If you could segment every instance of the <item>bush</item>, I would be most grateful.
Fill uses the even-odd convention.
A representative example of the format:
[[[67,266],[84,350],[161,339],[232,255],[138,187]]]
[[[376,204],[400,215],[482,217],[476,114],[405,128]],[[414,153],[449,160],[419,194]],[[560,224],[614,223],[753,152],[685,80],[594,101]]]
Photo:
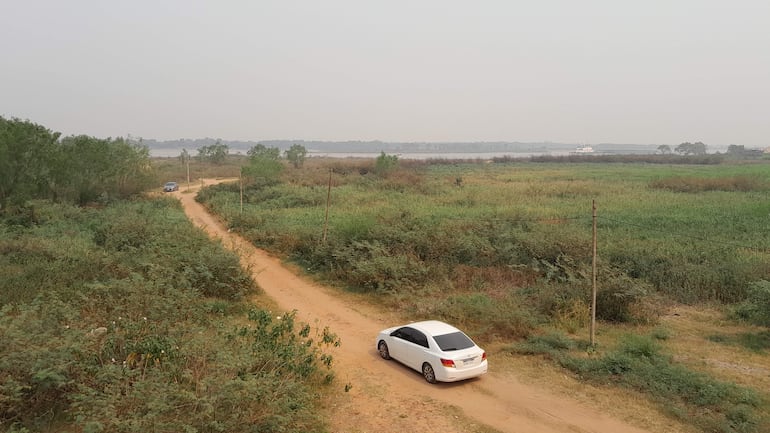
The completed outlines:
[[[430,316],[440,318],[468,330],[481,337],[489,339],[500,338],[507,340],[514,340],[528,337],[533,331],[537,323],[535,315],[519,302],[513,294],[502,298],[494,299],[483,293],[472,293],[468,294],[451,295],[437,302],[435,306],[430,311]]]
[[[761,280],[750,284],[748,289],[747,299],[735,308],[734,313],[740,319],[745,320],[756,325],[770,327],[770,281]]]
[[[397,167],[398,163],[398,157],[395,155],[388,155],[384,152],[380,152],[382,153],[376,158],[374,167],[375,173],[381,176],[385,176],[386,175]]]
[[[335,261],[335,270],[331,273],[339,278],[343,272],[346,280],[355,287],[374,292],[391,292],[403,290],[419,285],[427,281],[429,274],[428,269],[417,259],[404,254],[395,253],[380,242],[355,241],[340,251],[333,253]]]
[[[596,314],[597,319],[612,322],[622,323],[635,321],[645,322],[653,319],[649,317],[640,317],[634,313],[642,310],[636,307],[643,302],[648,294],[648,290],[643,281],[633,279],[621,272],[608,270],[608,273],[602,273],[601,286],[597,293]]]

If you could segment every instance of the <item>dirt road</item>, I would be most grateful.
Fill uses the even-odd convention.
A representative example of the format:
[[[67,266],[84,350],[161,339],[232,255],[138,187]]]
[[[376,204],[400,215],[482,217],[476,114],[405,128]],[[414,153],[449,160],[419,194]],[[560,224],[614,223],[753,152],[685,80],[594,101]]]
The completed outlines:
[[[408,432],[443,433],[480,430],[484,427],[512,433],[641,433],[646,431],[605,415],[573,400],[520,382],[511,374],[495,371],[495,358],[490,357],[490,373],[480,378],[460,383],[429,385],[420,375],[394,362],[387,362],[379,358],[374,346],[374,338],[379,330],[395,324],[389,314],[340,294],[300,276],[263,251],[253,247],[240,237],[229,232],[199,204],[195,202],[193,192],[174,192],[180,199],[189,218],[212,237],[221,239],[224,245],[237,251],[245,267],[251,270],[259,286],[284,311],[297,310],[297,318],[312,325],[327,326],[341,339],[342,345],[332,353],[339,390],[339,397],[327,403],[329,422],[333,432],[355,432],[404,433]]]

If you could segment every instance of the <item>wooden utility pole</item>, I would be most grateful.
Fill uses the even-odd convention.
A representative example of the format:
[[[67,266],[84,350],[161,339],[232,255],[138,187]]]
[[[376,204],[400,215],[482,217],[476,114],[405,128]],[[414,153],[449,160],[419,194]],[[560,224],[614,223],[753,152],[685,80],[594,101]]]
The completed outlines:
[[[189,155],[186,155],[185,159],[187,172],[187,188],[189,191],[190,187],[190,161],[189,163],[190,158]]]
[[[243,211],[243,184],[242,173],[243,172],[239,173],[240,197],[240,212],[242,215]]]
[[[593,348],[596,344],[595,339],[596,305],[597,295],[597,211],[595,199],[592,202],[592,224],[593,228],[592,257],[592,296],[591,311],[590,334],[590,344]]]
[[[325,220],[323,232],[323,242],[325,243],[327,239],[328,223],[330,200],[331,185],[332,177],[332,169],[329,169],[329,177],[327,194],[326,209],[325,216]]]

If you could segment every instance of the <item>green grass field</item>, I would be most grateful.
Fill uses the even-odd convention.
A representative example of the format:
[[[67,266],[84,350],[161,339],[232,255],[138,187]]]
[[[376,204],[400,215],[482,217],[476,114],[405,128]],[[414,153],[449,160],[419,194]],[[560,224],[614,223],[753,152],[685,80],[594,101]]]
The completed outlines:
[[[759,432],[768,427],[768,413],[762,410],[766,390],[745,389],[672,363],[662,348],[649,353],[629,349],[629,345],[646,344],[621,335],[597,348],[590,348],[585,338],[590,309],[592,254],[592,202],[597,206],[598,299],[597,316],[604,326],[655,327],[670,304],[719,305],[726,317],[734,306],[742,306],[770,276],[770,230],[770,165],[763,162],[748,164],[724,162],[720,164],[577,163],[402,161],[397,169],[376,175],[371,161],[362,160],[310,161],[302,169],[287,169],[279,184],[245,188],[242,212],[238,185],[222,185],[205,190],[198,199],[222,216],[229,225],[259,246],[292,259],[307,271],[343,289],[369,294],[377,303],[401,312],[407,319],[439,318],[458,324],[483,341],[519,344],[556,331],[572,342],[564,353],[553,357],[576,374],[602,382],[599,372],[622,375],[628,385],[657,399],[668,391],[679,395],[665,412],[709,431],[732,432]],[[670,391],[638,383],[671,381]],[[718,389],[716,398],[698,396],[702,387]],[[592,364],[584,360],[587,350],[595,359]],[[614,371],[613,362],[626,363]]]

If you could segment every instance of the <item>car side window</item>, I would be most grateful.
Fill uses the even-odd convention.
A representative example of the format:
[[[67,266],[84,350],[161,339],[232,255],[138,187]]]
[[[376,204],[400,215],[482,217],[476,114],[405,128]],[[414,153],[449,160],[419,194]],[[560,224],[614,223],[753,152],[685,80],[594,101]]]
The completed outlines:
[[[409,336],[403,331],[407,328],[400,328],[389,334],[394,337],[405,340],[410,341],[410,340]]]
[[[427,338],[422,332],[415,330],[414,331],[414,342],[417,344],[426,348],[430,347],[429,346]]]
[[[412,328],[407,327],[403,327],[405,328],[402,328],[404,335],[404,339],[412,343],[416,343],[415,336],[415,335],[417,331]]]
[[[413,328],[409,327],[405,327],[401,329],[405,335],[404,339],[413,343],[427,348],[429,347],[428,343],[427,338],[423,333]]]

